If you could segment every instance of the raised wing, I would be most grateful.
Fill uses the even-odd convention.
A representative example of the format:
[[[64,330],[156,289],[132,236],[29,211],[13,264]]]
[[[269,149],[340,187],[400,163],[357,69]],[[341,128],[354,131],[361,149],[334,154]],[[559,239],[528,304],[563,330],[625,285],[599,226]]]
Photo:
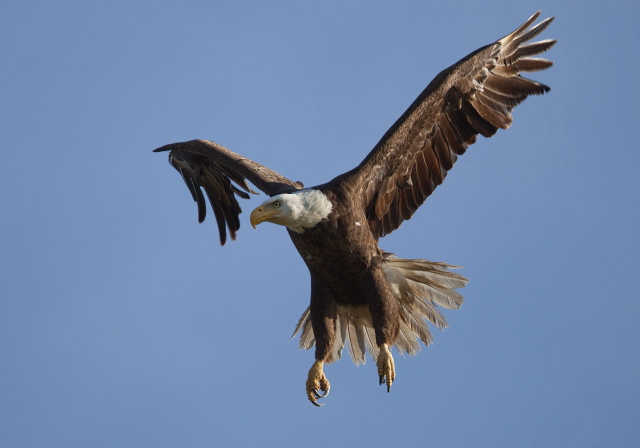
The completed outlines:
[[[169,151],[169,162],[182,176],[198,208],[198,219],[201,224],[206,218],[206,203],[202,190],[203,189],[208,198],[217,221],[221,246],[226,242],[228,228],[231,238],[235,240],[237,231],[240,227],[239,215],[241,211],[236,196],[248,199],[249,193],[258,194],[248,186],[247,180],[269,196],[294,191],[304,187],[301,183],[292,181],[262,165],[237,154],[214,142],[203,140],[193,140],[163,146],[154,150],[154,152]]]
[[[551,90],[545,85],[520,76],[520,72],[538,71],[550,67],[552,61],[529,57],[547,51],[555,44],[555,40],[544,40],[532,43],[526,43],[544,30],[554,18],[549,18],[530,28],[541,12],[537,12],[518,29],[493,44],[480,48],[439,74],[388,131],[359,166],[339,178],[354,177],[362,184],[365,210],[370,228],[377,237],[381,237],[398,228],[403,221],[409,218],[444,179],[459,155],[463,154],[469,145],[475,142],[478,134],[490,138],[499,128],[507,129],[512,121],[511,110],[531,94],[538,95]]]

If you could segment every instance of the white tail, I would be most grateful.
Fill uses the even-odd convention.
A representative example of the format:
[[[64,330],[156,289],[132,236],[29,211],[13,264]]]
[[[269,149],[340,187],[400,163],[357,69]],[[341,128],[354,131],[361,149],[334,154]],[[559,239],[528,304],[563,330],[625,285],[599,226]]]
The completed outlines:
[[[437,304],[448,309],[460,308],[464,299],[455,289],[464,287],[468,280],[461,275],[448,271],[460,267],[440,262],[435,262],[419,259],[400,259],[389,253],[385,253],[383,268],[392,291],[399,305],[400,315],[400,332],[395,345],[399,351],[414,355],[420,350],[419,338],[427,347],[433,340],[426,321],[430,322],[441,330],[447,326],[447,322],[437,308]],[[348,342],[351,358],[356,365],[365,363],[367,351],[375,361],[378,355],[375,334],[368,307],[364,306],[339,306],[335,329],[336,335],[331,357],[328,362],[336,361],[341,357],[344,346]],[[309,349],[316,344],[311,323],[309,307],[307,308],[299,320],[292,337],[301,331],[300,348]]]

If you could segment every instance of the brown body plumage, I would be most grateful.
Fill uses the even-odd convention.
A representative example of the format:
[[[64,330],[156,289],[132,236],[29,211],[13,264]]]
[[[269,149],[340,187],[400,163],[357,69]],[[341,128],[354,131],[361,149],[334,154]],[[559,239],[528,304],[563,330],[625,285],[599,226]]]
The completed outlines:
[[[221,244],[226,242],[227,228],[233,240],[240,226],[238,196],[247,199],[252,192],[247,180],[271,197],[252,213],[251,224],[268,221],[287,226],[290,236],[311,274],[311,301],[296,327],[301,333],[301,348],[316,346],[316,362],[309,373],[307,395],[314,404],[328,392],[329,384],[322,370],[323,363],[337,360],[346,344],[355,363],[364,363],[367,350],[377,362],[380,380],[390,386],[396,374],[389,348],[393,346],[412,355],[419,349],[418,339],[428,345],[432,339],[424,319],[441,328],[447,323],[435,307],[459,308],[463,298],[454,290],[465,285],[466,279],[448,270],[454,266],[422,260],[403,260],[381,250],[377,243],[379,238],[392,232],[408,219],[443,180],[457,159],[480,134],[487,137],[511,125],[511,110],[529,95],[548,92],[547,86],[520,76],[520,72],[542,70],[552,65],[548,60],[529,57],[547,51],[556,41],[550,40],[526,43],[545,29],[553,19],[547,19],[530,28],[538,12],[517,30],[493,44],[480,48],[439,74],[387,132],[359,166],[322,185],[304,190],[302,184],[290,180],[213,142],[198,140],[164,146],[155,151],[171,151],[169,161],[181,174],[198,205],[199,221],[206,219],[206,204],[202,189],[208,197],[218,224]]]

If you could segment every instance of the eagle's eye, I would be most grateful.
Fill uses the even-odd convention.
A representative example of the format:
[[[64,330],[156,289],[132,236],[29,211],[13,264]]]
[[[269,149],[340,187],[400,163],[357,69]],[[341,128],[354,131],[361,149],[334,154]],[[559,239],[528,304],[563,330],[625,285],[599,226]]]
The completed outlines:
[[[274,201],[273,204],[272,204],[274,208],[279,208],[281,206],[281,202],[279,201]]]

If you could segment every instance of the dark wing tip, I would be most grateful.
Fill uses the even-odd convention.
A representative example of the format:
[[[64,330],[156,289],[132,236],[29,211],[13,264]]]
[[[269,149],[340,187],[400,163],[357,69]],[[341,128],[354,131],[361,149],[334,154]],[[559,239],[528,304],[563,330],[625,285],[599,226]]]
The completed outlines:
[[[158,152],[169,151],[174,148],[174,144],[169,144],[155,149],[151,152]]]
[[[197,217],[199,223],[203,223],[207,216],[207,198],[210,205],[218,227],[220,245],[224,246],[228,239],[235,240],[240,226],[239,216],[241,209],[237,201],[237,197],[248,199],[250,193],[257,194],[249,186],[243,173],[237,170],[233,159],[216,158],[216,151],[226,148],[212,147],[213,143],[200,140],[168,144],[153,150],[153,152],[169,152],[169,164],[177,170],[185,182],[197,207]]]

